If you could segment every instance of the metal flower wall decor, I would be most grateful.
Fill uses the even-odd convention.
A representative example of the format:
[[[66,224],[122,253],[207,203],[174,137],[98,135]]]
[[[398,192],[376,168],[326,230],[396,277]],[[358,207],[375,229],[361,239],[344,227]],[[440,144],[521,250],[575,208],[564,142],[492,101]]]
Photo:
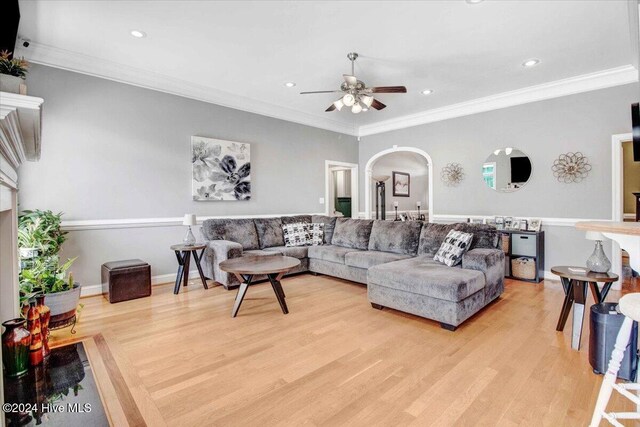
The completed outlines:
[[[578,152],[574,153],[570,152],[565,154],[561,154],[554,162],[552,167],[553,173],[559,182],[570,183],[576,183],[580,182],[587,177],[592,168],[587,158],[582,153]]]
[[[449,163],[441,170],[441,178],[445,185],[450,186],[456,186],[463,180],[465,176],[463,168],[459,163]]]

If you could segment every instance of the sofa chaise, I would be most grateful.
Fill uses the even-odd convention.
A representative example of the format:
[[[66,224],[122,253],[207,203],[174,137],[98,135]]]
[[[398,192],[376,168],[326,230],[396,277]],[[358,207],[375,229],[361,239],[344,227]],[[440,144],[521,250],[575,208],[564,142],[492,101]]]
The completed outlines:
[[[285,255],[300,259],[302,264],[288,274],[305,272],[328,275],[368,285],[368,298],[372,307],[380,309],[387,307],[438,321],[443,328],[452,330],[501,295],[504,289],[504,254],[500,248],[500,233],[492,226],[466,223],[448,224],[423,223],[419,221],[400,222],[329,217],[320,215],[300,215],[285,217],[246,219],[210,219],[203,222],[202,232],[207,244],[203,260],[204,274],[229,289],[240,285],[235,277],[220,270],[217,265],[223,260],[243,256],[262,256]],[[282,225],[297,222],[324,222],[324,245],[287,248],[284,244]],[[452,229],[472,233],[474,237],[469,250],[464,254],[461,264],[452,268],[432,260],[447,234]]]

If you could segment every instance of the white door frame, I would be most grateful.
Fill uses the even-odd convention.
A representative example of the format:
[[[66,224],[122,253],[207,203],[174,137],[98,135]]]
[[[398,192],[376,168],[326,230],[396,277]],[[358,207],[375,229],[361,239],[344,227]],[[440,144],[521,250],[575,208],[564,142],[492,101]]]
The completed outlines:
[[[415,153],[425,158],[428,164],[428,221],[431,222],[434,214],[433,207],[433,163],[429,154],[422,150],[414,147],[403,147],[393,146],[392,148],[381,151],[372,156],[366,163],[365,172],[365,219],[371,219],[371,202],[372,180],[372,172],[373,166],[378,159],[388,154],[399,152],[410,152]]]
[[[623,150],[622,146],[623,142],[632,141],[633,139],[632,133],[618,134],[612,136],[612,221],[624,221],[623,196]],[[622,277],[622,251],[618,242],[612,241],[612,271]],[[615,282],[612,289],[620,289],[622,282]]]
[[[332,183],[332,168],[338,167],[351,170],[351,200],[352,217],[357,219],[359,210],[359,196],[358,177],[359,173],[358,168],[358,164],[338,161],[325,160],[325,215],[332,215],[334,212],[329,212],[330,204],[329,200],[331,192],[330,190]]]

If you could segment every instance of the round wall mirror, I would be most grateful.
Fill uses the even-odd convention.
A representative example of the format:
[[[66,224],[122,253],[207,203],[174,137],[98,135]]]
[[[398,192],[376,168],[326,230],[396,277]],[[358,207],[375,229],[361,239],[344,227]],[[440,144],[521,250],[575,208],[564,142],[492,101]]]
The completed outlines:
[[[495,150],[486,160],[482,166],[482,174],[484,182],[488,187],[500,192],[511,192],[516,191],[522,187],[529,181],[532,171],[532,167],[531,162],[528,156],[520,150],[512,147],[507,147]]]

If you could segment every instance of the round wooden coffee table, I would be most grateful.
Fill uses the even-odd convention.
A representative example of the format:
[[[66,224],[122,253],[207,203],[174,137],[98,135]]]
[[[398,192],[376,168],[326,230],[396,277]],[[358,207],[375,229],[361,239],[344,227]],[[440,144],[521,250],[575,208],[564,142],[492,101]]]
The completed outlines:
[[[580,349],[581,334],[588,289],[591,289],[596,305],[604,301],[613,283],[619,279],[618,275],[611,273],[599,273],[588,271],[588,268],[581,267],[557,266],[551,268],[551,272],[559,276],[562,283],[565,296],[561,313],[556,328],[557,331],[562,331],[566,323],[570,311],[573,306],[572,335],[572,348],[576,350]],[[569,270],[569,268],[581,268],[585,270],[585,274]],[[602,289],[599,288],[599,284],[602,284]]]
[[[267,275],[277,299],[284,314],[288,314],[288,309],[285,300],[285,295],[280,282],[285,273],[300,265],[300,260],[292,257],[277,255],[271,256],[248,256],[231,259],[223,261],[219,264],[219,268],[223,271],[234,274],[241,283],[237,294],[232,312],[232,317],[236,317],[248,288],[252,281],[255,275]]]

